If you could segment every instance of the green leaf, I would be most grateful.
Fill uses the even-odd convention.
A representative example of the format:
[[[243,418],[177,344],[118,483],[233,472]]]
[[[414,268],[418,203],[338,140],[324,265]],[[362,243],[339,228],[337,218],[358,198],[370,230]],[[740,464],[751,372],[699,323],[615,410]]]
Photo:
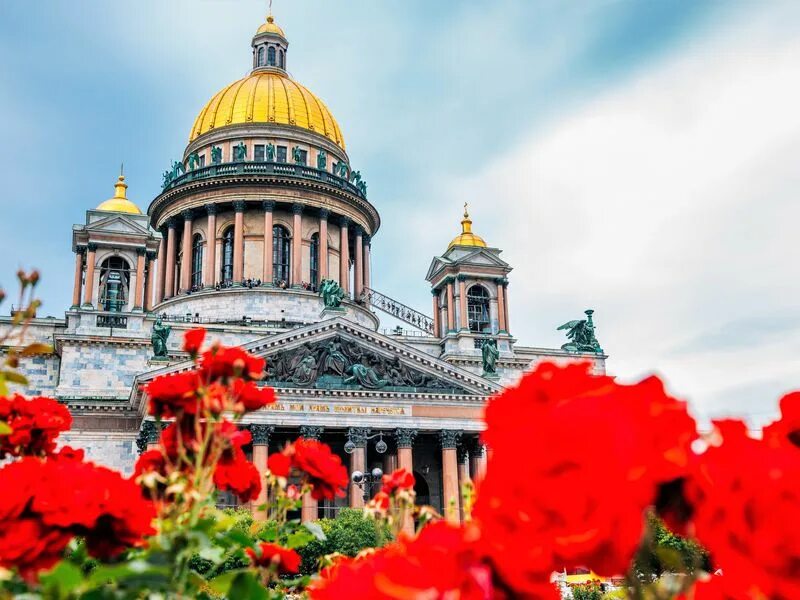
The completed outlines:
[[[317,522],[313,522],[309,521],[304,523],[304,525],[309,532],[313,535],[316,540],[323,541],[327,539],[325,534],[321,527]]]
[[[214,564],[218,564],[222,561],[224,554],[224,549],[220,547],[216,546],[210,547],[205,547],[201,549],[198,553],[199,556],[204,559],[213,562]]]
[[[23,356],[30,356],[40,354],[49,354],[53,351],[53,347],[51,345],[42,343],[32,343],[27,346],[21,350],[20,355]]]
[[[220,594],[227,596],[229,590],[233,581],[239,574],[246,573],[246,570],[230,570],[212,579],[208,583],[209,587],[214,591]]]
[[[4,421],[0,421],[0,435],[9,435],[13,433],[13,429],[5,422]]]
[[[83,576],[81,570],[76,566],[66,561],[60,561],[52,570],[45,574],[40,575],[40,580],[42,584],[45,597],[52,598],[65,598],[83,582]]]
[[[227,596],[228,600],[268,600],[269,596],[267,590],[261,585],[252,572],[242,572],[235,577],[228,591]]]
[[[7,370],[2,373],[5,379],[10,382],[15,383],[22,385],[27,385],[28,381],[26,377],[19,373]]]
[[[286,547],[292,549],[298,548],[306,545],[316,539],[313,533],[306,529],[302,529],[290,534],[287,538]]]

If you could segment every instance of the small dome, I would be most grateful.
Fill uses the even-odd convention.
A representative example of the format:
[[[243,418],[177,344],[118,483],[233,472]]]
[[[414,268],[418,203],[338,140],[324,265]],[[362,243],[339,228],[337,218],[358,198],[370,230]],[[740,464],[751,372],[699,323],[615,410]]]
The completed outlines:
[[[256,33],[258,35],[265,33],[270,33],[279,35],[284,38],[286,37],[281,27],[274,23],[274,19],[271,14],[267,18],[266,22],[259,27]]]
[[[455,246],[478,247],[487,247],[486,242],[479,236],[473,233],[471,229],[472,225],[472,221],[469,217],[467,204],[465,202],[464,211],[464,217],[461,222],[462,228],[462,232],[451,241],[447,249],[449,249]]]
[[[291,125],[323,135],[344,149],[345,143],[337,122],[323,102],[313,93],[281,72],[256,70],[249,75],[229,85],[213,96],[197,116],[189,136],[190,142],[206,132],[230,125],[257,123]]]
[[[121,174],[115,184],[115,193],[113,197],[103,202],[97,206],[96,210],[133,214],[142,214],[142,211],[131,201],[126,196],[126,190],[128,186],[125,182],[125,177]]]

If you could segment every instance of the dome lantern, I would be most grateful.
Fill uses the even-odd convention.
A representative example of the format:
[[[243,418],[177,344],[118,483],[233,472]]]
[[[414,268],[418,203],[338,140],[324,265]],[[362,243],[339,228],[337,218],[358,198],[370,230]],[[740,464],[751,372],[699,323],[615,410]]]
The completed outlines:
[[[281,27],[275,23],[273,16],[269,14],[265,22],[258,29],[252,40],[253,56],[253,70],[275,70],[286,73],[286,55],[288,48],[288,42]]]
[[[479,236],[472,232],[472,221],[469,216],[467,203],[464,204],[464,214],[461,222],[462,232],[451,241],[447,249],[457,246],[482,247],[487,247],[486,242]]]
[[[96,210],[112,212],[117,212],[133,214],[142,214],[142,212],[131,200],[127,199],[126,192],[128,186],[125,182],[124,174],[120,174],[115,185],[115,192],[113,197],[103,202],[97,206]]]

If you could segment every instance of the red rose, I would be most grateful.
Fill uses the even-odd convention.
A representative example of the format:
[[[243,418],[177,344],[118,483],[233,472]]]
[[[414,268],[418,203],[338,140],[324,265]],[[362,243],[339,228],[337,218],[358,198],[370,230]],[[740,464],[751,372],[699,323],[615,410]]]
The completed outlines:
[[[263,376],[265,364],[264,359],[259,358],[238,347],[215,346],[203,353],[200,362],[200,371],[206,381],[229,378],[234,376],[249,379],[258,380]]]
[[[763,438],[773,443],[783,443],[788,442],[800,448],[800,392],[794,392],[784,396],[780,401],[781,418],[763,429]]]
[[[667,396],[659,379],[649,378],[635,385],[619,385],[611,377],[590,375],[588,363],[560,366],[544,362],[515,386],[488,401],[485,413],[487,428],[483,436],[491,451],[486,475],[478,490],[473,515],[481,527],[482,548],[504,585],[521,595],[533,594],[553,571],[584,566],[606,575],[625,574],[640,542],[644,523],[643,513],[655,500],[660,486],[686,475],[696,429],[685,403]],[[525,461],[520,461],[520,443],[524,449]]]
[[[64,550],[69,542],[75,536],[69,531],[47,527],[34,517],[8,521],[4,521],[0,531],[0,566],[8,568],[17,567],[22,577],[31,582],[36,580],[38,571],[50,568],[62,558]]]
[[[385,493],[390,495],[399,490],[414,490],[415,479],[413,474],[404,468],[396,470],[388,475],[384,475],[382,479],[382,491]]]
[[[240,448],[236,448],[227,456],[223,456],[216,465],[214,473],[214,483],[218,489],[231,491],[237,495],[242,502],[246,502],[257,499],[262,487],[261,477],[255,465],[248,461]]]
[[[164,418],[171,418],[185,413],[190,414],[196,414],[199,408],[198,391],[200,381],[195,371],[172,374],[157,377],[144,388],[149,397],[149,414]]]
[[[299,572],[301,561],[301,557],[295,550],[284,548],[276,544],[266,542],[262,542],[257,545],[257,551],[250,548],[245,549],[248,555],[255,566],[266,568],[277,567],[278,572],[282,574],[295,574]]]
[[[274,453],[269,456],[267,462],[267,466],[272,475],[279,477],[288,478],[292,462],[290,457],[281,452],[279,453]]]
[[[381,513],[385,513],[389,510],[390,506],[390,495],[382,490],[374,495],[369,503],[369,507]]]
[[[194,357],[198,354],[206,335],[206,330],[202,327],[188,330],[184,333],[183,350]]]
[[[274,390],[269,387],[265,387],[259,388],[253,381],[248,381],[236,380],[233,385],[233,394],[236,402],[241,403],[246,411],[254,411],[264,407],[275,402],[276,398]]]
[[[55,440],[61,432],[69,430],[72,423],[72,418],[67,408],[53,399],[44,397],[27,398],[16,393],[12,398],[0,397],[0,420],[6,423],[12,430],[10,434],[0,434],[0,459],[10,456],[46,456],[52,453],[56,446]]]
[[[710,598],[712,589],[723,589],[732,597],[783,599],[800,598],[800,578],[797,573],[800,562],[800,540],[796,526],[800,521],[800,452],[793,444],[784,443],[774,444],[771,438],[760,440],[749,437],[745,424],[739,420],[715,421],[717,433],[722,439],[721,445],[711,446],[698,457],[686,482],[686,496],[694,509],[693,520],[696,538],[711,553],[711,562],[725,573],[721,580],[703,592]]]
[[[314,499],[331,499],[345,495],[343,490],[349,483],[347,471],[338,455],[333,454],[327,445],[315,440],[300,438],[284,449],[284,453],[291,458],[292,466],[303,473],[307,481],[312,487],[311,494]]]
[[[60,450],[49,458],[52,460],[73,460],[79,462],[84,461],[85,455],[85,451],[82,449],[76,449],[69,446],[63,446]]]

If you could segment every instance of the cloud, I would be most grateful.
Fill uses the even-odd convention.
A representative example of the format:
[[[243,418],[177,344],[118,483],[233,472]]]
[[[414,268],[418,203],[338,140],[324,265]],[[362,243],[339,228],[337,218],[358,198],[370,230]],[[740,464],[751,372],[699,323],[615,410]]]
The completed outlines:
[[[800,145],[800,39],[777,11],[770,15],[749,15],[709,38],[699,39],[571,113],[556,120],[499,156],[473,176],[441,187],[445,206],[472,199],[475,229],[491,243],[505,249],[504,258],[517,267],[511,276],[510,300],[514,333],[526,344],[557,346],[561,341],[554,327],[595,307],[600,341],[612,355],[609,370],[628,379],[652,370],[665,373],[676,391],[689,395],[699,411],[706,415],[744,411],[757,421],[773,411],[778,392],[800,385],[799,340],[795,334],[800,290],[796,248],[800,206],[796,196],[800,177],[796,166]],[[756,323],[764,323],[773,335],[753,335]],[[700,334],[709,342],[705,350],[696,343]],[[787,324],[783,336],[779,318]]]

